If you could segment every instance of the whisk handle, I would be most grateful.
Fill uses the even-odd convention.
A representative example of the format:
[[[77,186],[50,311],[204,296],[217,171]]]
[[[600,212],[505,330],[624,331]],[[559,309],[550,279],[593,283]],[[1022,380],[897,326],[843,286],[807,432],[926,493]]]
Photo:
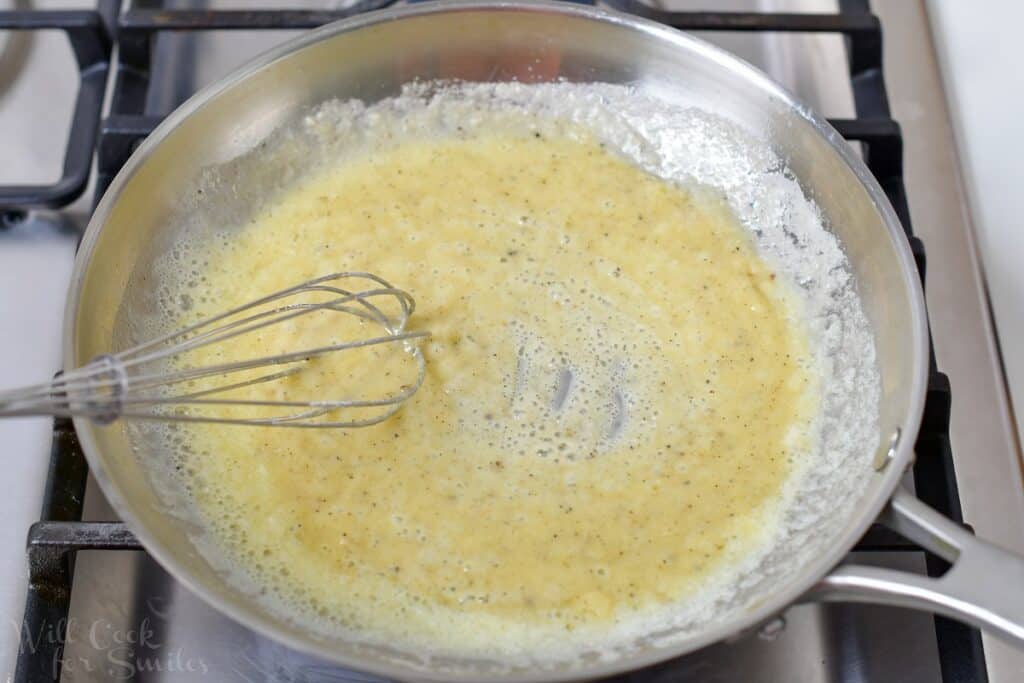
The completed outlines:
[[[82,367],[59,374],[50,382],[0,392],[0,418],[47,415],[66,417],[83,414],[99,424],[107,424],[114,421],[121,415],[123,398],[128,389],[128,375],[121,361],[114,356],[105,354],[97,357]]]

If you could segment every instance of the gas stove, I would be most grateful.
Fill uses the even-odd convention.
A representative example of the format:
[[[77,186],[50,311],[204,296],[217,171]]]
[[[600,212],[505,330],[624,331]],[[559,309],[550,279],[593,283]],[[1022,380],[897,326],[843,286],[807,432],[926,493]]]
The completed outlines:
[[[908,233],[921,275],[926,281],[934,347],[925,418],[917,440],[917,461],[906,482],[929,504],[1004,546],[1024,552],[1024,504],[1019,457],[970,228],[964,217],[952,139],[923,5],[919,0],[752,0],[723,3],[672,0],[658,5],[616,0],[604,4],[698,34],[754,63],[825,115],[861,154],[886,192]],[[263,3],[211,3],[93,0],[69,9],[59,2],[0,10],[0,265],[0,375],[5,385],[40,379],[58,370],[61,299],[74,249],[92,206],[139,142],[173,109],[197,89],[299,30],[392,4],[389,0],[361,0],[300,9]],[[2,533],[0,615],[12,624],[0,646],[0,672],[16,683],[51,681],[367,681],[380,679],[328,665],[257,635],[216,612],[167,575],[112,512],[90,476],[69,420],[0,423],[0,441],[8,445],[10,499],[0,503]],[[835,604],[794,606],[785,616],[748,635],[619,679],[625,681],[1017,681],[1024,672],[1024,655],[949,619],[893,608]],[[947,568],[943,561],[881,527],[873,527],[853,552],[855,561],[938,575]],[[49,473],[43,480],[48,440]]]

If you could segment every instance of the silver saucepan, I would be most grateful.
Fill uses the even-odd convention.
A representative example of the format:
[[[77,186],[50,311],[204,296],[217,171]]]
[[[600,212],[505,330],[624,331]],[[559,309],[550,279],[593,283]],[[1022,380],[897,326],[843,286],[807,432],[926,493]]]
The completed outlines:
[[[1024,640],[1024,560],[977,538],[917,500],[899,484],[910,463],[926,390],[928,343],[923,292],[903,230],[877,182],[834,129],[751,66],[699,40],[642,19],[574,4],[525,1],[434,3],[376,12],[330,25],[286,43],[190,99],[156,129],[117,175],[93,216],[79,252],[66,312],[65,366],[75,367],[131,337],[131,319],[154,307],[153,260],[195,225],[181,216],[190,204],[181,192],[198,177],[246,153],[274,131],[330,98],[356,98],[371,102],[397,94],[405,82],[438,78],[440,64],[461,60],[475,64],[471,80],[512,80],[521,76],[502,67],[512,58],[536,60],[533,79],[630,84],[641,91],[722,114],[771,145],[815,203],[847,253],[866,315],[872,324],[882,385],[878,437],[835,483],[858,497],[842,514],[826,514],[791,545],[801,549],[705,626],[673,641],[642,639],[619,660],[551,670],[521,667],[500,671],[486,661],[453,659],[425,668],[412,664],[415,655],[318,632],[275,615],[234,584],[196,544],[195,520],[149,475],[156,448],[122,425],[100,426],[80,417],[74,423],[94,475],[113,506],[155,558],[180,581],[222,611],[258,632],[340,664],[398,678],[436,680],[537,680],[597,677],[675,657],[764,623],[799,600],[875,602],[925,609],[971,623],[1021,645]],[[953,569],[939,579],[884,569],[841,564],[847,553],[878,517],[895,530],[950,561]]]

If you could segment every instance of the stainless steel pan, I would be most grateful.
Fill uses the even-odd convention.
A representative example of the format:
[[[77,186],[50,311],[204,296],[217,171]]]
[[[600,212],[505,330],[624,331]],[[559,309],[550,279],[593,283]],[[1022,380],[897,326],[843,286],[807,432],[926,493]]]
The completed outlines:
[[[775,567],[770,577],[710,623],[667,646],[645,638],[617,661],[545,670],[516,667],[500,673],[491,662],[450,659],[424,669],[412,663],[416,655],[317,633],[273,614],[224,576],[195,541],[196,520],[151,471],[160,448],[118,425],[101,427],[80,418],[74,422],[93,472],[108,498],[153,556],[179,580],[215,606],[256,631],[341,664],[400,678],[451,680],[537,680],[595,677],[677,656],[761,624],[800,600],[862,601],[901,605],[950,615],[1024,645],[1024,560],[977,539],[900,488],[901,477],[913,459],[913,444],[921,416],[927,373],[927,327],[921,288],[903,232],[879,185],[836,132],[752,67],[694,38],[640,19],[577,5],[540,2],[459,3],[418,5],[379,12],[330,25],[289,42],[189,100],[152,133],[116,177],[90,223],[78,257],[66,315],[65,363],[72,368],[131,337],[131,318],[154,306],[153,262],[191,229],[181,191],[203,173],[225,166],[314,105],[334,97],[374,101],[397,93],[405,81],[439,77],[438,65],[460,60],[475,65],[476,80],[509,80],[508,58],[535,60],[533,77],[632,84],[639,89],[721,113],[765,140],[787,163],[845,248],[875,337],[878,363],[883,380],[878,451],[872,443],[843,476],[857,496],[852,514],[826,516],[792,547],[810,549]],[[952,570],[940,579],[839,563],[879,515],[886,524],[954,563]]]

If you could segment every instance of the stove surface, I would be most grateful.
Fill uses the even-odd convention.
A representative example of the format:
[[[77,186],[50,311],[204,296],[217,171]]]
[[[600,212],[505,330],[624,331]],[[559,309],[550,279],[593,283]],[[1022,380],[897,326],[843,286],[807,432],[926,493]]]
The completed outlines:
[[[904,125],[907,194],[916,231],[928,249],[930,277],[927,288],[938,366],[949,375],[954,386],[951,437],[964,516],[979,535],[1024,553],[1024,498],[1018,457],[970,230],[964,216],[952,140],[922,1],[876,0],[871,4],[885,27],[885,67],[895,118]],[[252,633],[208,607],[141,552],[80,551],[77,559],[66,635],[54,629],[22,634],[32,649],[49,637],[64,642],[55,665],[66,682],[125,680],[148,681],[370,681],[376,678],[332,667]],[[852,605],[798,605],[760,631],[628,677],[629,681],[791,681],[797,683],[888,680],[913,682],[984,680],[971,671],[943,670],[933,616],[901,609]],[[26,335],[0,330],[0,374],[6,383],[49,376],[58,365],[60,297],[69,273],[75,233],[88,213],[90,191],[80,201],[61,212],[33,212],[13,228],[0,232],[0,312]],[[704,33],[698,34],[754,63],[827,117],[852,118],[855,114],[844,41],[838,34]],[[166,33],[155,44],[145,115],[164,116],[195,90],[294,33],[285,31]],[[21,549],[28,524],[37,517],[50,430],[49,422],[0,423],[0,442],[17,437],[17,468],[19,494],[0,504],[3,556],[0,591],[0,618],[10,617],[13,628],[0,653],[0,675],[12,670],[25,589]],[[26,160],[38,144],[68,123],[46,119],[9,124],[26,109],[71,107],[26,90],[0,101],[0,140],[14,134],[23,141],[11,149]],[[666,10],[836,12],[830,0],[735,0],[728,2],[669,0]],[[1017,681],[1024,675],[1024,655],[985,637],[985,664],[991,681]],[[923,552],[861,552],[850,559],[923,573],[927,568]],[[61,52],[32,49],[14,65],[24,72],[47,75]],[[55,162],[44,154],[36,155],[31,179],[0,168],[0,183],[50,179],[49,170],[59,169],[60,145]],[[116,519],[96,486],[90,480],[85,501],[85,520]],[[13,68],[0,31],[0,94]],[[201,5],[237,9],[281,4],[213,2]],[[28,289],[38,294],[30,302],[18,294]],[[200,3],[178,2],[167,6],[194,8]],[[10,361],[30,353],[31,364]],[[74,82],[52,88],[74,90]]]

